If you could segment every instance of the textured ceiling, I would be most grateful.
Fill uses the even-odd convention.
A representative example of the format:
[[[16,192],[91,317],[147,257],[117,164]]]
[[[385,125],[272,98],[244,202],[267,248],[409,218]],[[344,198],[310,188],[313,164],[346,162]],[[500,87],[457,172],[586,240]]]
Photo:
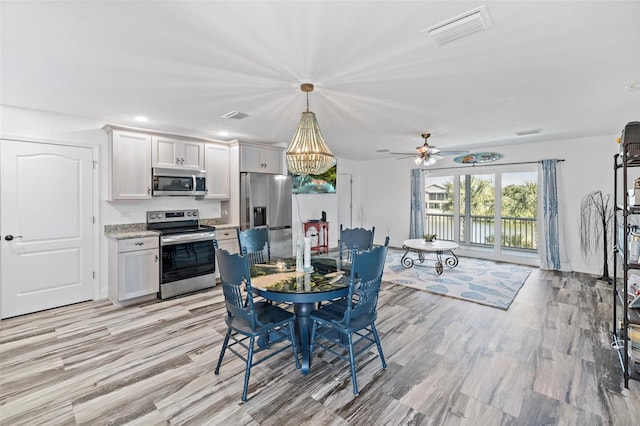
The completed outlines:
[[[312,82],[317,89],[309,95],[310,110],[316,114],[327,143],[338,157],[357,159],[383,158],[376,150],[409,151],[423,142],[419,134],[429,130],[432,144],[447,149],[616,134],[628,121],[640,120],[640,90],[625,90],[625,85],[640,81],[640,1],[561,2],[365,1],[197,1],[154,2],[150,1],[0,2],[1,60],[0,103],[7,105],[91,117],[111,123],[224,140],[236,139],[268,143],[288,143],[306,103],[299,83]],[[420,30],[485,4],[492,24],[489,29],[442,46],[437,45]],[[234,109],[250,115],[242,121],[220,117]],[[516,137],[515,131],[543,129],[538,135]],[[134,122],[136,114],[150,117],[146,124]],[[230,132],[226,138],[217,133],[222,130]]]

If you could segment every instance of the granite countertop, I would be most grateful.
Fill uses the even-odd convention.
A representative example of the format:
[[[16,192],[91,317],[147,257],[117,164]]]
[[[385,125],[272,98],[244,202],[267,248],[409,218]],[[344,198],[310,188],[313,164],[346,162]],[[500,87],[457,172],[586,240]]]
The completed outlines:
[[[108,238],[116,240],[149,237],[156,237],[160,235],[159,232],[148,230],[146,228],[146,223],[137,223],[133,224],[104,225],[104,233]]]
[[[135,223],[131,224],[105,225],[104,232],[107,237],[115,240],[148,237],[155,237],[160,235],[159,232],[146,229],[147,225],[146,223]],[[238,225],[230,224],[220,224],[218,219],[203,219],[199,221],[202,225],[215,226],[215,228],[219,230],[230,229],[234,229]]]
[[[216,224],[218,225],[214,225],[217,231],[218,230],[233,229],[237,227],[238,227],[238,225],[228,224]]]
[[[145,230],[116,231],[108,232],[105,231],[105,235],[109,238],[115,240],[119,240],[136,238],[153,237],[157,237],[161,234],[157,231]]]

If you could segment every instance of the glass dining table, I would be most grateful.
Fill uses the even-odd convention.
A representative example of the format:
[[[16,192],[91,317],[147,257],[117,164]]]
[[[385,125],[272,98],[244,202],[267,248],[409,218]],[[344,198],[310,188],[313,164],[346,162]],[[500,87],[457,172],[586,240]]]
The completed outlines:
[[[296,332],[298,341],[300,345],[301,361],[301,372],[308,375],[311,364],[310,341],[312,327],[311,312],[317,308],[317,303],[347,296],[349,283],[349,265],[341,265],[339,259],[327,257],[311,257],[312,272],[295,272],[295,259],[280,260],[251,266],[251,283],[254,290],[265,299],[276,302],[290,303],[294,305]]]

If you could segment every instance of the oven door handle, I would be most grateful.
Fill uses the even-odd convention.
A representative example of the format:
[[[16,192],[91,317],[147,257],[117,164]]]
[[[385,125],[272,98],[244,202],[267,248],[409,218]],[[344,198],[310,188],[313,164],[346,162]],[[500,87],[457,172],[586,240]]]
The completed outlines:
[[[205,241],[209,241],[213,242],[215,236],[210,233],[204,233],[202,234],[176,235],[174,236],[165,236],[161,237],[161,245],[166,246],[179,244]]]

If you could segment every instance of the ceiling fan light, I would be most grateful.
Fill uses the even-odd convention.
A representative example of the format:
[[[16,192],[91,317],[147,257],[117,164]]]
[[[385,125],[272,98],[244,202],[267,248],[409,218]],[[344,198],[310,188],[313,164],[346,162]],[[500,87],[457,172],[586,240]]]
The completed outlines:
[[[420,165],[421,164],[423,160],[422,161],[422,157],[419,156],[415,158],[414,161],[416,165]]]
[[[431,146],[426,150],[427,154],[431,155],[439,153],[441,150],[437,148]]]
[[[433,157],[429,157],[424,160],[424,165],[426,166],[430,166],[436,163],[437,161],[437,159]]]

